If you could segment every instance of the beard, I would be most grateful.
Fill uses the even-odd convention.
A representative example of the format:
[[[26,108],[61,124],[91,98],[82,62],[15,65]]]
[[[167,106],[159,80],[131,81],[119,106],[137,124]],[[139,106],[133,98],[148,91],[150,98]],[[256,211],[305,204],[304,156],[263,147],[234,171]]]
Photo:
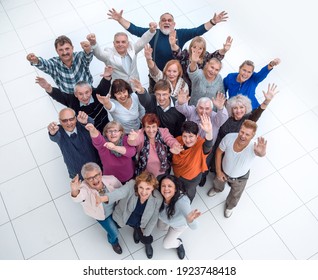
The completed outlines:
[[[170,27],[169,29],[165,29],[161,28],[160,31],[165,35],[169,35],[171,31]]]

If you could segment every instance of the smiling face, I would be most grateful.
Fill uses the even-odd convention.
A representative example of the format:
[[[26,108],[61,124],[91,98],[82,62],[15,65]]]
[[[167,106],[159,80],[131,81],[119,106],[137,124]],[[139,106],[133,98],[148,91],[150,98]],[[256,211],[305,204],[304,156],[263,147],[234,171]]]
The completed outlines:
[[[176,187],[173,181],[167,178],[166,178],[161,181],[161,186],[160,188],[162,196],[163,196],[166,203],[169,203],[174,195],[175,195],[176,191]]]
[[[199,56],[200,57],[201,57],[203,52],[205,48],[203,43],[201,42],[195,42],[191,48],[191,52],[196,52]]]
[[[167,68],[164,73],[165,75],[172,84],[175,84],[177,81],[180,75],[178,68],[176,64],[173,64],[168,67]]]
[[[164,109],[167,108],[170,104],[171,100],[170,99],[170,94],[169,90],[156,90],[155,94],[157,103],[160,104],[158,105]]]
[[[254,67],[246,64],[244,64],[239,70],[238,76],[237,77],[237,81],[241,83],[245,82],[246,81],[250,78],[253,73],[254,69]]]
[[[118,125],[111,125],[105,132],[105,134],[108,140],[113,143],[116,144],[117,144],[119,140],[123,134],[123,132]]]
[[[130,96],[127,90],[123,90],[125,91],[120,91],[115,93],[114,95],[116,99],[120,104],[125,105],[128,101],[130,97]]]
[[[75,88],[75,90],[74,94],[78,99],[80,102],[86,105],[88,105],[92,94],[92,88],[87,84],[83,84],[81,85],[77,85]]]
[[[208,115],[208,117],[211,113],[212,111],[211,102],[209,101],[205,101],[207,102],[201,102],[197,105],[196,110],[198,114],[198,115],[202,116],[204,115]]]
[[[102,179],[102,173],[99,171],[95,169],[94,170],[86,172],[85,177],[84,179],[86,183],[87,183],[90,188],[98,190],[101,190],[103,186]]]
[[[156,134],[158,130],[158,127],[156,123],[151,124],[147,123],[146,123],[144,127],[144,130],[147,135],[149,139],[155,139]]]
[[[173,16],[168,13],[164,13],[166,14],[161,15],[159,23],[159,27],[162,33],[166,34],[164,35],[169,35],[169,34],[173,29],[174,31],[175,23],[173,17]]]
[[[72,45],[68,43],[64,43],[63,45],[58,44],[56,48],[56,51],[59,57],[62,61],[64,64],[68,65],[72,62],[73,56],[73,47]]]
[[[149,183],[142,181],[141,181],[137,187],[137,191],[139,198],[140,196],[141,201],[145,201],[149,198],[152,193],[154,189],[154,186],[149,184]]]
[[[232,107],[232,116],[233,116],[235,120],[239,120],[243,118],[242,117],[246,114],[246,107],[241,103],[237,103],[236,105]]]
[[[238,134],[237,140],[236,140],[239,145],[244,147],[247,146],[255,135],[255,131],[251,128],[248,128],[243,125],[242,125]]]
[[[120,35],[115,36],[114,41],[113,43],[114,47],[118,53],[122,56],[126,55],[129,44],[128,38],[127,35],[120,34]]]
[[[183,132],[182,134],[182,138],[183,142],[185,145],[185,146],[189,148],[195,145],[198,139],[198,135],[191,133],[187,132]]]
[[[64,130],[70,132],[74,131],[74,130],[76,126],[76,122],[77,122],[75,114],[73,110],[65,108],[66,109],[62,109],[59,114],[59,119],[60,123]]]
[[[219,73],[221,69],[221,63],[213,59],[211,59],[204,67],[203,71],[205,78],[209,81],[210,81],[214,80]]]

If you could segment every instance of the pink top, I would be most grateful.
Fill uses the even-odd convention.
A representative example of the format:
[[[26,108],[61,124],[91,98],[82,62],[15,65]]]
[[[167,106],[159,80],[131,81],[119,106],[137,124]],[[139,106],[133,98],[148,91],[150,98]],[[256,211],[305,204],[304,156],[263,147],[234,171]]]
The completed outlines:
[[[154,144],[150,144],[150,147],[146,170],[152,173],[156,176],[157,176],[163,173],[159,171],[160,169],[160,161],[157,154],[156,149]],[[167,146],[171,148],[174,144],[178,143],[178,141],[172,136],[167,128],[159,128],[159,132],[160,132],[162,138]],[[141,129],[137,131],[138,135],[137,139],[132,141],[128,140],[129,145],[134,146],[136,146],[137,151],[138,155],[144,145],[144,129]]]
[[[129,180],[133,177],[134,173],[134,162],[132,158],[136,153],[136,148],[128,145],[127,140],[127,135],[123,135],[123,145],[126,149],[126,154],[119,157],[116,157],[110,150],[103,146],[106,142],[105,138],[99,133],[98,137],[92,138],[92,142],[94,146],[98,151],[103,167],[103,175],[114,175],[121,182],[125,182]]]

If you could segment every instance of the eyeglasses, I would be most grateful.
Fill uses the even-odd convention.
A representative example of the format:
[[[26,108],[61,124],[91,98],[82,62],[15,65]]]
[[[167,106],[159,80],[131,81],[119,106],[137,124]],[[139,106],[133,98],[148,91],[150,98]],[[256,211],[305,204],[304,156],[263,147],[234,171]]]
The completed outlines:
[[[60,122],[65,123],[69,122],[73,122],[76,118],[76,116],[74,116],[74,117],[66,119],[60,119]]]
[[[158,97],[168,97],[171,95],[168,93],[162,93],[164,94],[159,93],[155,93],[155,96]]]
[[[87,180],[89,182],[93,182],[94,180],[99,178],[101,174],[102,173],[99,173],[95,175],[84,179]]]
[[[107,130],[106,133],[111,134],[116,134],[120,132],[120,130]]]

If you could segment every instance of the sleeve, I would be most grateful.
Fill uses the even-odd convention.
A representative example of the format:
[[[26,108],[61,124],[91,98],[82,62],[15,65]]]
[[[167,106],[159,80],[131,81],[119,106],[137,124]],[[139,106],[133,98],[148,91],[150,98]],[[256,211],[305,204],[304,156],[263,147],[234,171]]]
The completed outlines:
[[[175,104],[175,106],[176,110],[182,114],[187,118],[189,118],[190,117],[192,113],[195,108],[192,104],[190,107],[187,103],[180,105],[178,104],[178,100]]]
[[[93,52],[92,50],[88,53],[84,52],[86,51],[81,51],[77,53],[76,52],[72,55],[76,56],[80,56],[80,58],[81,62],[85,65],[86,69],[87,67],[88,69],[91,62],[93,59]]]
[[[264,80],[272,69],[270,70],[268,70],[268,65],[265,65],[260,71],[256,73],[254,72],[253,76],[253,80],[257,83],[259,83]]]
[[[105,96],[107,95],[110,89],[111,85],[111,80],[107,80],[103,78],[102,78],[96,90],[96,93],[101,94],[99,95]]]
[[[181,51],[181,49],[180,47],[178,51],[172,51],[172,54],[174,58],[180,61],[180,63],[184,62],[189,61],[189,53],[187,49],[185,49]]]
[[[261,116],[264,111],[265,110],[260,107],[262,106],[259,106],[259,107],[253,110],[250,114],[248,118],[248,119],[253,121],[255,122],[259,121],[258,120]]]
[[[98,151],[103,149],[107,149],[103,146],[106,142],[106,141],[104,137],[102,136],[100,132],[99,131],[99,135],[96,137],[92,137],[92,141],[93,145]]]
[[[216,52],[210,53],[206,51],[205,55],[204,60],[205,63],[211,59],[212,58],[216,58],[221,61],[222,61],[225,55],[221,55],[219,52],[219,50],[214,51]]]
[[[108,203],[111,204],[115,202],[128,196],[131,191],[134,191],[131,189],[135,187],[134,186],[135,181],[133,180],[131,180],[128,182],[120,188],[117,189],[112,192],[108,193],[107,194],[109,200]]]
[[[149,67],[149,73],[151,77],[156,82],[157,82],[161,79],[163,78],[163,74],[161,70],[160,70],[155,62],[154,63],[154,67],[150,69]]]
[[[217,110],[217,112],[216,114],[213,110],[212,114],[215,116],[213,116],[214,120],[214,124],[218,127],[221,127],[228,118],[229,116],[228,117],[228,112],[225,106],[224,106],[222,110]]]
[[[203,151],[205,155],[211,152],[213,145],[213,139],[211,140],[207,140],[205,139],[203,146]]]
[[[109,53],[108,49],[102,50],[99,45],[100,44],[96,43],[97,44],[92,47],[94,56],[99,60],[103,62],[107,65],[107,64],[111,64],[109,62]]]
[[[51,76],[56,76],[57,73],[54,60],[53,58],[47,60],[42,58],[43,57],[39,57],[38,60],[39,63],[37,64],[31,64],[37,67],[40,70]]]
[[[52,135],[48,132],[49,137],[51,141],[56,143],[59,144],[61,140],[61,136],[60,131],[56,131],[58,132],[54,135]]]
[[[145,108],[147,112],[148,111],[147,109],[151,107],[151,97],[147,90],[144,90],[146,91],[142,94],[140,94],[136,93],[138,97],[139,101],[144,108]]]
[[[179,200],[178,207],[180,207],[180,211],[186,220],[187,222],[187,215],[192,211],[189,199],[182,198]],[[187,223],[190,228],[192,229],[196,229],[198,227],[198,223],[197,220],[195,220],[191,223]]]
[[[188,29],[177,29],[177,34],[179,46],[181,48],[183,48],[184,44],[196,36],[200,36],[207,32],[207,31],[204,26],[204,24],[194,28]]]
[[[82,186],[82,185],[81,183],[80,190],[79,194],[75,197],[71,196],[72,200],[75,202],[79,203],[85,201],[88,196],[87,190]]]
[[[187,74],[188,72],[189,77],[192,82],[200,79],[201,74],[200,74],[202,71],[202,69],[200,69],[197,67],[196,66],[196,70],[192,72],[190,70],[190,64],[187,69]]]
[[[153,38],[157,31],[153,33],[151,33],[149,29],[148,29],[134,45],[135,52],[136,54],[140,52],[144,47],[147,43],[149,43],[152,38]]]
[[[139,129],[141,130],[138,130],[137,134],[138,132],[138,134],[137,138],[134,140],[129,140],[127,137],[127,143],[132,146],[138,146],[142,144],[143,144],[144,138],[144,133],[143,129]]]
[[[137,96],[136,101],[137,103],[138,101],[138,107],[139,117],[140,123],[142,119],[145,114],[145,109],[143,105],[142,107],[142,105],[139,101]]]
[[[159,192],[155,192],[155,203],[156,203],[154,211],[144,231],[144,235],[147,236],[151,235],[152,232],[157,223],[159,216],[159,210],[162,203],[163,198],[162,197]]]
[[[77,98],[73,95],[75,94],[68,94],[64,92],[63,92],[59,89],[54,87],[51,89],[53,89],[51,93],[48,93],[53,99],[62,104],[68,107],[72,107],[71,105],[73,100]]]
[[[128,137],[126,134],[123,139],[123,145],[126,149],[126,154],[124,156],[128,158],[132,158],[136,153],[136,148],[134,146],[130,146],[127,141]]]
[[[137,26],[132,23],[130,23],[130,25],[128,29],[126,30],[129,32],[134,35],[138,37],[141,37],[148,29],[149,31],[149,28],[145,28]]]
[[[231,134],[227,134],[221,141],[219,145],[219,149],[223,152],[226,150],[227,144],[228,135],[229,135]]]
[[[174,138],[170,133],[168,128],[159,128],[159,130],[164,141],[170,148],[177,143],[178,143],[177,139]]]

